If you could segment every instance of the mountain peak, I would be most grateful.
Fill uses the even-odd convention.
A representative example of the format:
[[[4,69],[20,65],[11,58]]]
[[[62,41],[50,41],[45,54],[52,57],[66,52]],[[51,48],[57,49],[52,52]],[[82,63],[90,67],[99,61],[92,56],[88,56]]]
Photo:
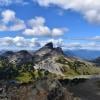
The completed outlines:
[[[19,51],[16,53],[23,54],[26,55],[24,54],[29,54],[29,52],[25,50],[20,50],[22,51]]]
[[[53,44],[54,43],[50,42],[46,44],[45,47],[53,49]]]

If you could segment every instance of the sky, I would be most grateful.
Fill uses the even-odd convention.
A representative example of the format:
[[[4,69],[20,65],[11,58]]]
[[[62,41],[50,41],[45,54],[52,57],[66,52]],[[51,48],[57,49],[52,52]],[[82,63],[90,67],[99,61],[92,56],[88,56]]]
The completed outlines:
[[[2,50],[6,49],[15,50],[27,49],[28,50],[35,50],[41,47],[47,43],[49,42],[53,42],[55,47],[59,46],[63,48],[64,50],[73,49],[81,49],[96,50],[100,50],[100,0],[0,0],[0,49]]]

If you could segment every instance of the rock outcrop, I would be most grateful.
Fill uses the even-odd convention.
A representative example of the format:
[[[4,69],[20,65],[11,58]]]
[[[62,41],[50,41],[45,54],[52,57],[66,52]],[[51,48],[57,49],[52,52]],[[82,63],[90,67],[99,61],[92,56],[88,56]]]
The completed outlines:
[[[20,85],[16,84],[18,85],[13,84],[7,85],[9,86],[5,85],[6,86],[2,85],[0,88],[0,100],[74,100],[74,98],[71,93],[67,91],[67,89],[62,86],[59,82],[59,81],[53,79],[49,79],[45,78],[43,79],[42,79],[30,84],[18,84]]]

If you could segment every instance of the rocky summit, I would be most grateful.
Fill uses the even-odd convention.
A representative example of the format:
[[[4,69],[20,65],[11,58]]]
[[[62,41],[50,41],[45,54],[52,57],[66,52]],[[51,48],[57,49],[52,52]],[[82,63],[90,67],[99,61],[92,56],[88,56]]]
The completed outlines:
[[[45,47],[53,49],[53,44],[54,43],[50,42],[46,44]]]
[[[44,46],[35,52],[34,54],[38,56],[42,56],[42,57],[46,55],[50,55],[48,56],[52,55],[63,54],[63,50],[59,47],[55,48],[53,47],[53,43],[51,42],[49,43],[48,43]]]

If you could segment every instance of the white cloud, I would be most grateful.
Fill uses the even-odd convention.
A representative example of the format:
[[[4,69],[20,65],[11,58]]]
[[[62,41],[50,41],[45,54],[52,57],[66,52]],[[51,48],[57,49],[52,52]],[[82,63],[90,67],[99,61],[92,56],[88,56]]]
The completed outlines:
[[[37,48],[39,48],[43,46],[47,43],[49,42],[53,42],[54,46],[57,47],[62,47],[64,51],[65,50],[66,50],[70,49],[68,50],[73,49],[81,49],[96,50],[100,50],[100,46],[99,42],[94,42],[96,41],[92,42],[87,42],[89,43],[85,42],[86,43],[82,42],[84,43],[78,42],[73,41],[75,42],[67,42],[60,38],[58,39],[54,39],[40,40],[37,38],[33,38],[29,39],[31,38],[26,38],[18,36],[14,37],[8,37],[0,38],[0,47],[7,47],[5,48],[10,47],[10,48],[13,47],[19,49],[24,49],[22,48],[26,49],[30,50],[29,49],[33,50]]]
[[[68,29],[66,28],[54,28],[52,29],[45,25],[46,20],[42,17],[35,17],[35,18],[28,21],[28,24],[29,28],[26,28],[24,32],[23,33],[24,35],[35,36],[54,36],[54,37],[63,35],[65,32],[68,32]]]
[[[2,24],[0,24],[0,31],[4,31],[8,30],[7,26],[6,26]]]
[[[13,39],[10,37],[3,37],[5,38],[0,38],[0,45],[3,46],[11,46],[13,43]]]
[[[15,45],[20,47],[27,46],[27,42],[24,37],[20,37],[18,36],[14,38],[13,37],[13,42]]]
[[[15,20],[15,12],[11,10],[6,10],[1,13],[2,18],[2,22],[7,24],[8,23],[11,21]]]
[[[8,30],[13,31],[17,31],[22,30],[26,28],[26,26],[23,20],[20,19],[16,19],[14,23],[14,25],[10,26]]]
[[[61,28],[54,28],[51,33],[52,33],[52,36],[60,36],[64,34],[64,32],[67,32],[68,30],[69,29]]]
[[[52,5],[55,5],[61,8],[66,10],[70,9],[77,12],[81,13],[84,17],[85,18],[87,18],[85,19],[92,23],[95,23],[100,24],[100,0],[32,0],[38,3],[39,5],[43,6],[48,7]]]
[[[25,35],[34,36],[49,36],[50,34],[50,29],[48,27],[44,26],[37,26],[39,27],[34,27],[31,29],[26,29],[23,34]]]
[[[59,47],[58,46],[62,47],[64,44],[62,43],[64,43],[63,39],[58,39],[56,40],[54,39],[40,40],[37,38],[31,38],[31,39],[18,36],[14,37],[6,37],[0,38],[0,46],[4,46],[6,47],[10,46],[8,47],[14,46],[18,48],[21,47],[21,48],[25,47],[30,49],[31,48],[35,49],[37,47],[41,47],[45,45],[46,43],[51,42],[53,43],[55,47]]]
[[[91,23],[93,23],[100,24],[100,10],[99,12],[96,10],[90,10],[86,12],[84,17]]]
[[[29,39],[23,37],[18,36],[14,37],[6,37],[0,38],[0,46],[2,46],[9,47],[7,46],[12,47],[14,46],[18,48],[21,47],[22,48],[23,47],[30,48],[28,49],[35,47],[39,47],[40,46],[40,42],[39,44],[38,39],[35,38]]]
[[[28,21],[28,25],[31,27],[38,26],[43,26],[45,24],[46,20],[42,17],[35,17],[35,18]]]
[[[37,38],[32,38],[30,42],[30,47],[40,47],[41,45],[41,44]]]
[[[0,31],[19,31],[25,29],[26,25],[25,25],[24,21],[16,17],[16,13],[14,11],[10,10],[6,10],[2,12],[1,13],[2,20],[1,18],[0,23],[1,21],[0,27]]]
[[[45,18],[41,17],[36,17],[33,19],[27,20],[29,21],[24,22],[24,20],[22,20],[16,17],[16,13],[14,11],[7,9],[9,10],[5,10],[1,12],[1,16],[0,23],[1,21],[0,27],[0,31],[24,31],[22,32],[24,35],[31,36],[50,36],[54,37],[63,35],[65,32],[68,32],[68,29],[66,28],[49,28],[49,27],[45,25],[46,21]]]

